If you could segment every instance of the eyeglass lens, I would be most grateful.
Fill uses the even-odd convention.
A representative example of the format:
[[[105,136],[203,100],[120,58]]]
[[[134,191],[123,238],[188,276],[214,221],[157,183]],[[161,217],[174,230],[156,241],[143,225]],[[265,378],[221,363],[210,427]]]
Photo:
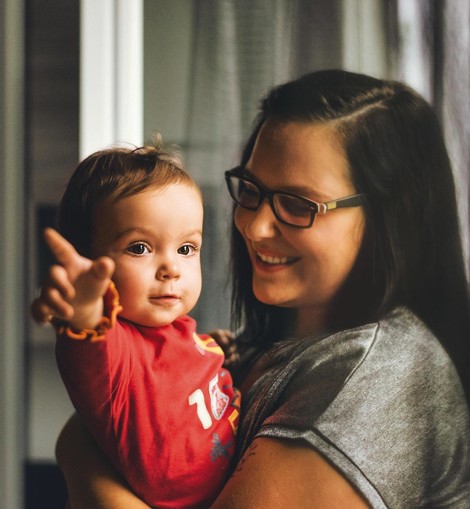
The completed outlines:
[[[273,197],[274,206],[277,211],[279,216],[285,221],[291,224],[301,226],[308,224],[310,224],[312,212],[317,213],[309,205],[298,198],[292,196],[280,194],[275,194]]]
[[[310,226],[312,221],[312,214],[318,212],[300,198],[279,192],[273,192],[269,197],[274,212],[278,219],[294,226]],[[260,187],[252,182],[236,176],[230,176],[229,183],[231,193],[236,202],[243,207],[252,210],[256,210],[259,206],[267,193]]]
[[[257,186],[250,182],[240,178],[235,177],[231,177],[230,180],[231,186],[234,192],[236,200],[240,205],[249,209],[254,209],[258,208],[260,204],[262,199],[260,190]]]

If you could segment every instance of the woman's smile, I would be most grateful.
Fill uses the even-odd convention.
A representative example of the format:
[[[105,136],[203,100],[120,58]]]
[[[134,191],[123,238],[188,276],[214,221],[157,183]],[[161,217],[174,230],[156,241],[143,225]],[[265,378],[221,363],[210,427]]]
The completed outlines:
[[[254,249],[253,252],[253,265],[255,270],[258,270],[271,272],[285,269],[301,258],[299,257],[290,257],[273,253],[269,253],[265,251],[261,251]]]

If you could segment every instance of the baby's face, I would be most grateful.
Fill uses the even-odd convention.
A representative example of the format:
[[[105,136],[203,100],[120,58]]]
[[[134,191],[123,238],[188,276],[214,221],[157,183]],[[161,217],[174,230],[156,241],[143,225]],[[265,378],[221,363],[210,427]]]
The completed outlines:
[[[114,203],[110,197],[98,204],[94,212],[93,257],[104,255],[110,256],[116,264],[113,280],[118,290],[123,309],[120,316],[140,325],[153,327],[166,325],[189,312],[196,303],[201,291],[201,277],[200,252],[202,241],[203,211],[201,198],[197,190],[186,184],[181,183],[162,188],[150,188],[138,194],[123,198]]]

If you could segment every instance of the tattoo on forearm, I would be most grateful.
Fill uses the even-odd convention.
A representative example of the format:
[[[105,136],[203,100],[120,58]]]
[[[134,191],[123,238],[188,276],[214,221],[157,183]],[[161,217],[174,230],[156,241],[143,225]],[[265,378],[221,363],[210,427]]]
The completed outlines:
[[[256,454],[256,450],[258,446],[258,445],[255,440],[249,447],[241,459],[233,473],[232,476],[239,472],[243,469],[244,465],[248,459]]]

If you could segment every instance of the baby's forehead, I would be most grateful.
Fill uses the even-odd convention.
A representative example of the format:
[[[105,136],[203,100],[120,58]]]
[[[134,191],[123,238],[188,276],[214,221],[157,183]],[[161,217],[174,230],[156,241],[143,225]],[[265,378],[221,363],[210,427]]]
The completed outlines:
[[[125,198],[136,195],[140,195],[146,193],[153,193],[157,197],[160,193],[162,196],[165,192],[179,189],[184,190],[193,190],[200,198],[202,201],[202,194],[201,190],[195,182],[188,176],[187,179],[180,178],[172,180],[167,180],[163,181],[159,178],[143,183],[138,181],[134,182],[130,181],[124,182],[120,185],[107,193],[102,194],[98,202],[106,201],[115,203]]]
[[[104,252],[118,239],[122,239],[137,232],[144,233],[150,238],[162,240],[166,238],[178,238],[186,232],[199,232],[202,236],[203,222],[203,208],[201,196],[197,187],[182,182],[164,186],[150,186],[140,192],[114,199],[109,197],[100,202],[94,209],[92,225],[92,239],[96,254],[100,255]]]
[[[128,207],[136,206],[145,201],[157,202],[164,201],[172,207],[181,206],[182,203],[189,202],[193,207],[203,206],[203,196],[199,187],[190,181],[178,181],[164,184],[156,183],[137,189],[118,189],[101,196],[96,202],[93,207],[93,214],[94,218],[99,219],[100,211],[119,208],[124,206],[124,202]]]

